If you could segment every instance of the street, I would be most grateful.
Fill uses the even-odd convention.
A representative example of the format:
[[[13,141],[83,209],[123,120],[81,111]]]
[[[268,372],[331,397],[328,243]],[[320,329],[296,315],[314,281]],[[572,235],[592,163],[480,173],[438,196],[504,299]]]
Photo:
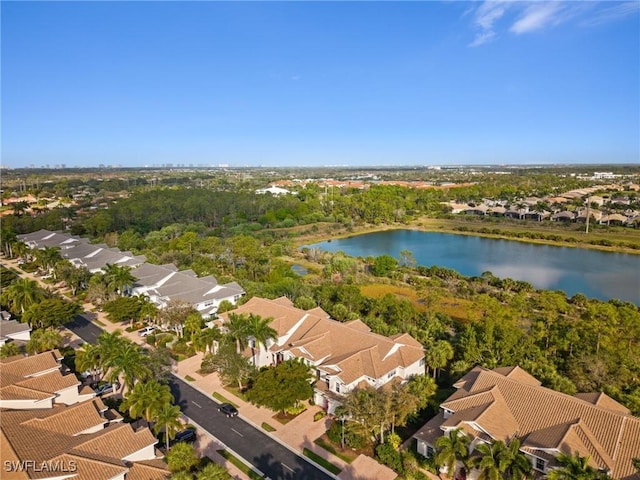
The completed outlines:
[[[175,376],[171,376],[170,386],[176,402],[184,414],[255,467],[272,480],[328,480],[336,478],[321,470],[267,435],[238,417],[228,418],[217,410],[219,404],[210,397],[203,394]],[[103,330],[89,320],[91,313],[86,312],[75,317],[73,321],[64,325],[87,343],[96,343],[98,337]]]

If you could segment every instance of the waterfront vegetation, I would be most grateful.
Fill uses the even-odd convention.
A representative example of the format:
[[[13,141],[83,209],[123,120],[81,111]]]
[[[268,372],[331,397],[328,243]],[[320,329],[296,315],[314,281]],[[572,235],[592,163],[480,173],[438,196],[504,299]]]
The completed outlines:
[[[298,194],[281,197],[254,194],[255,187],[264,187],[270,176],[198,174],[164,177],[159,187],[142,174],[125,182],[112,178],[99,184],[89,179],[59,181],[56,188],[70,197],[82,184],[92,191],[75,206],[30,215],[23,211],[7,216],[2,224],[2,248],[5,255],[28,259],[23,268],[50,270],[56,257],[25,258],[29,255],[15,236],[42,228],[67,230],[146,257],[151,263],[173,263],[181,269],[191,268],[200,275],[214,275],[220,283],[237,280],[246,291],[243,302],[255,295],[270,298],[288,296],[298,308],[309,309],[320,306],[339,322],[360,319],[378,334],[391,335],[408,332],[425,346],[427,374],[435,384],[425,407],[407,417],[397,430],[405,439],[433,414],[436,404],[450,393],[452,384],[475,365],[492,368],[517,364],[537,377],[545,386],[567,393],[604,391],[638,415],[640,411],[640,312],[637,305],[616,300],[604,302],[578,294],[568,299],[562,292],[537,290],[528,282],[496,277],[490,272],[467,278],[448,268],[416,266],[407,251],[398,258],[355,258],[299,246],[330,238],[393,228],[409,228],[632,253],[640,253],[640,230],[632,227],[593,225],[588,235],[583,225],[522,221],[492,217],[452,216],[443,202],[477,200],[486,197],[516,198],[554,193],[595,184],[592,180],[543,172],[477,176],[454,172],[448,180],[465,185],[455,188],[414,189],[397,186],[372,185],[368,190],[323,188],[314,183],[294,188]],[[79,281],[72,296],[79,302],[89,296],[104,295],[104,306],[117,321],[134,317],[126,308],[132,307],[141,320],[141,303],[131,306],[111,295],[124,287],[113,270],[111,277]],[[346,434],[336,426],[329,432],[335,441],[377,452],[378,458],[396,467],[406,460],[392,453],[388,437],[380,432],[375,445],[365,445],[376,428],[358,432],[352,422],[346,422]],[[225,367],[227,383],[242,391],[259,379],[243,362],[232,362],[237,344],[227,342],[226,366],[221,367],[220,358],[210,355],[202,373]],[[3,305],[21,319],[28,319],[39,291],[16,287],[3,274]],[[204,338],[197,328],[187,326],[186,315],[176,315],[175,336],[184,356],[189,350],[206,352],[214,338]],[[602,195],[626,197],[629,208],[638,208],[637,196],[627,180],[621,191],[602,191]],[[253,394],[254,401],[264,404],[274,380],[264,376]],[[63,268],[54,270],[68,286],[85,273]],[[300,264],[308,273],[301,278],[291,266]],[[621,174],[638,176],[638,169],[626,169]],[[399,172],[395,178],[407,178],[411,172]],[[293,399],[294,406],[309,393]],[[278,410],[287,409],[281,404],[269,406]],[[157,343],[161,335],[149,337]]]

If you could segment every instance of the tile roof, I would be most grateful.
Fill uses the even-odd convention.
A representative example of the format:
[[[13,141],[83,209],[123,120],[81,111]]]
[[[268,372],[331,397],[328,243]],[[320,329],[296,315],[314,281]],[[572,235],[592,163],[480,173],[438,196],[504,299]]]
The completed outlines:
[[[277,331],[279,339],[276,345],[271,346],[271,352],[289,351],[296,356],[309,359],[319,368],[339,377],[342,382],[349,384],[364,376],[378,379],[399,367],[408,367],[424,357],[423,346],[409,335],[405,334],[388,337],[372,333],[362,321],[343,323],[328,318],[325,311],[312,310],[325,315],[319,316],[293,306],[290,300],[283,297],[273,300],[254,297],[233,311],[220,315],[227,321],[230,313],[250,313],[259,315],[264,318],[272,318],[270,326]]]
[[[542,458],[545,451],[553,451],[569,453],[578,452],[583,456],[588,455],[596,467],[610,470],[614,478],[630,478],[635,472],[630,459],[640,456],[640,419],[631,415],[627,409],[604,394],[583,394],[572,396],[542,387],[536,379],[519,368],[500,368],[492,371],[477,366],[454,385],[458,390],[441,405],[444,410],[454,412],[440,425],[455,426],[466,422],[478,426],[494,438],[503,440],[513,435],[520,437],[523,450]],[[422,434],[418,432],[415,437],[420,439]]]
[[[16,320],[0,320],[0,337],[7,337],[14,334],[29,331],[31,331],[31,328],[28,324],[19,322]]]
[[[147,461],[133,462],[130,467],[125,480],[157,480],[166,479],[170,473],[167,466],[163,461],[157,460],[151,460]]]

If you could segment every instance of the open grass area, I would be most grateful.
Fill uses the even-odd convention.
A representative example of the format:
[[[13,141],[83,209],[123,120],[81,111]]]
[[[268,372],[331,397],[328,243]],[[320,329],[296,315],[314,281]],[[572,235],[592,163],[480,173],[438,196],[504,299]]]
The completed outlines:
[[[245,474],[252,480],[262,480],[263,477],[258,474],[252,469],[239,459],[232,454],[226,450],[216,450],[220,455],[230,462]]]
[[[400,298],[410,301],[418,310],[423,311],[425,310],[425,306],[421,303],[417,292],[412,288],[404,286],[399,286],[388,284],[372,284],[360,287],[361,293],[366,296],[373,298],[381,298],[388,294],[392,294]]]
[[[213,392],[212,395],[215,399],[222,403],[228,403],[232,405],[237,408],[239,406],[227,398],[217,392]]]
[[[358,453],[350,449],[346,449],[336,448],[331,441],[327,438],[326,434],[325,434],[315,440],[314,443],[319,446],[323,448],[332,454],[349,464],[358,457]]]
[[[97,319],[94,319],[93,322],[94,323],[102,327],[105,327],[106,325],[105,323]]]
[[[303,453],[305,456],[335,475],[338,475],[342,470],[325,459],[306,448],[304,448]]]

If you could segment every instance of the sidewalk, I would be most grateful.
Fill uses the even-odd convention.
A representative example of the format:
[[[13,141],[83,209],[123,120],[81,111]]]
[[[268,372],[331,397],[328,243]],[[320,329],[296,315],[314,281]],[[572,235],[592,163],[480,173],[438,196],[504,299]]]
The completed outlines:
[[[315,413],[322,410],[316,406],[311,406],[303,413],[284,425],[274,418],[274,412],[268,409],[250,404],[224,389],[217,374],[213,373],[203,376],[198,373],[204,354],[199,353],[194,356],[174,364],[172,372],[208,396],[216,392],[237,405],[242,418],[302,456],[305,447],[342,470],[338,477],[342,480],[393,480],[398,476],[394,471],[364,455],[359,455],[350,465],[313,442],[325,433],[331,421],[327,416],[318,421],[313,421]],[[216,439],[203,432],[199,432],[197,446],[200,453],[225,466],[236,480],[249,479],[240,470],[216,452],[223,447]],[[129,332],[125,331],[127,324],[115,324],[108,320],[105,313],[97,311],[92,303],[86,303],[82,305],[85,312],[93,313],[92,321],[107,332],[121,331],[123,336],[140,345],[146,345],[146,339],[138,335],[137,331]],[[3,258],[2,263],[21,273],[22,276],[36,281],[46,287],[52,287],[34,274],[24,272],[17,264],[16,260]],[[268,432],[261,427],[266,423],[276,431]],[[77,346],[80,340],[73,336],[69,339]]]

